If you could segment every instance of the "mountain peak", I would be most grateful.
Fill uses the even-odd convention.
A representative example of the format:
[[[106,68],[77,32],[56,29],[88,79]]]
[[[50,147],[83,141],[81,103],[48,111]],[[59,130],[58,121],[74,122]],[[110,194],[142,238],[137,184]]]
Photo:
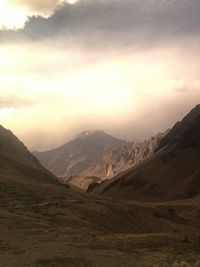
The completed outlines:
[[[43,165],[54,173],[58,176],[62,176],[64,177],[74,175],[79,175],[86,169],[97,161],[108,151],[113,150],[126,143],[125,141],[114,137],[108,134],[101,130],[89,130],[81,132],[78,136],[73,139],[67,143],[53,150],[39,153],[33,153],[40,161]]]
[[[83,139],[89,136],[98,134],[102,134],[107,135],[104,131],[97,129],[93,130],[87,130],[82,132],[78,134],[76,138]]]

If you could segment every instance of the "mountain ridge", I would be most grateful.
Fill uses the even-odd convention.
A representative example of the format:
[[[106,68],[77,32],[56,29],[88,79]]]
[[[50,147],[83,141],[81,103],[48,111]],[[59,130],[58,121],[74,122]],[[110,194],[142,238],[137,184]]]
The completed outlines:
[[[148,158],[154,151],[161,139],[167,132],[157,134],[157,135],[139,143],[122,141],[100,130],[91,131],[90,129],[81,133],[69,142],[55,149],[42,153],[34,152],[35,156],[39,159],[44,166],[57,175],[61,183],[70,184],[86,191],[89,185],[106,179],[110,179],[116,175]],[[117,142],[117,145],[107,144],[111,141],[113,143]],[[102,143],[102,136],[105,140]],[[106,150],[104,148],[106,143]]]
[[[56,177],[42,166],[40,162],[31,154],[27,148],[10,130],[6,129],[2,126],[0,126],[0,166],[1,174],[8,173],[12,173],[21,174],[32,178],[43,179],[46,181],[53,183],[58,183]]]
[[[85,169],[87,168],[96,161],[101,158],[104,153],[121,145],[125,143],[125,141],[114,137],[100,130],[95,131],[91,132],[86,131],[80,134],[75,138],[61,146],[52,150],[44,152],[34,152],[34,154],[43,165],[59,177],[62,177],[78,175]]]
[[[100,185],[92,186],[94,187],[90,190],[102,195],[115,197],[116,198],[122,198],[135,199],[149,201],[164,201],[196,197],[200,192],[200,169],[199,165],[200,151],[200,144],[199,140],[200,132],[200,106],[198,105],[189,113],[184,117],[182,121],[175,125],[161,140],[160,144],[154,154],[148,159],[135,168],[134,167],[115,177],[111,180]]]
[[[49,174],[30,153],[23,144],[19,142],[14,136],[3,129],[0,133],[0,192],[1,198],[0,207],[0,237],[0,249],[2,266],[65,266],[125,266],[148,266],[152,265],[167,266],[172,263],[184,253],[184,260],[191,260],[191,250],[193,262],[199,260],[199,210],[200,196],[193,199],[159,203],[133,201],[120,199],[120,195],[108,199],[107,195],[87,194],[72,188],[68,189],[57,182],[55,177]],[[10,140],[5,142],[3,135]],[[160,157],[156,153],[151,157]],[[145,164],[152,161],[148,159]],[[158,253],[162,255],[158,259]]]

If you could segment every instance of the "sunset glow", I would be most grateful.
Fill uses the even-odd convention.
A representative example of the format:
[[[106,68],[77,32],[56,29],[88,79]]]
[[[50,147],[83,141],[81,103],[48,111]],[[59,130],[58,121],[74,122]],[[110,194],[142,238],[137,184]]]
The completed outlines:
[[[2,123],[7,127],[12,129],[34,150],[40,142],[46,148],[56,145],[64,139],[70,138],[79,131],[92,128],[101,128],[121,137],[140,140],[154,133],[148,131],[150,123],[155,132],[164,130],[174,123],[176,119],[189,110],[198,101],[200,94],[199,64],[200,60],[197,44],[200,38],[199,34],[195,32],[188,37],[187,33],[177,35],[173,37],[164,36],[158,25],[152,20],[152,34],[153,38],[149,36],[151,24],[146,22],[135,9],[139,5],[144,8],[140,3],[128,1],[119,6],[128,13],[126,17],[118,9],[118,5],[115,1],[109,0],[106,5],[104,1],[47,1],[43,4],[39,1],[3,0],[0,4],[0,36],[2,41],[0,45],[0,103]],[[109,14],[102,12],[109,7],[116,16],[116,23],[121,20],[117,28],[111,24]],[[176,3],[158,7],[164,12],[169,12]],[[34,140],[38,136],[45,136],[47,132],[51,132],[49,139],[45,137],[45,142]],[[148,4],[144,10],[147,18],[154,12]],[[146,124],[141,125],[141,119],[149,116]],[[169,106],[175,106],[175,102],[177,108],[166,112]],[[167,21],[162,27],[171,29]],[[137,28],[133,28],[135,19],[138,24]],[[34,132],[34,138],[30,136],[29,132]],[[59,127],[60,131],[51,131]],[[194,6],[187,5],[188,10]],[[165,114],[160,121],[161,113]],[[89,18],[87,12],[92,12]]]

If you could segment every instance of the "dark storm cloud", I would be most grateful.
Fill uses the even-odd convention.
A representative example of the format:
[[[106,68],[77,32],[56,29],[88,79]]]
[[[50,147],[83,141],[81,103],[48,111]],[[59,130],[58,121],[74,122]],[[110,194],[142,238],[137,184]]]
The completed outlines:
[[[155,41],[159,41],[163,39],[184,37],[183,36],[199,34],[200,16],[200,4],[199,0],[141,0],[125,0],[121,1],[117,0],[104,1],[100,0],[83,0],[74,5],[68,5],[56,11],[54,15],[48,19],[40,18],[32,18],[24,29],[16,32],[10,31],[0,33],[0,40],[17,40],[24,39],[38,40],[55,37],[61,37],[70,42],[76,40],[88,44],[97,45],[120,45],[131,44],[131,42]]]

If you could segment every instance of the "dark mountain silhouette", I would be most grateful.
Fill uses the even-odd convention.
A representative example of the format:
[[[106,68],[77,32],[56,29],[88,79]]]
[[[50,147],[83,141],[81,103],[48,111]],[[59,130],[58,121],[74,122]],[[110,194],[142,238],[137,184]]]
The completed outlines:
[[[50,183],[57,183],[56,177],[43,167],[40,163],[28,150],[24,145],[11,131],[4,128],[0,125],[0,176],[4,176],[20,175],[21,177],[32,178]]]

